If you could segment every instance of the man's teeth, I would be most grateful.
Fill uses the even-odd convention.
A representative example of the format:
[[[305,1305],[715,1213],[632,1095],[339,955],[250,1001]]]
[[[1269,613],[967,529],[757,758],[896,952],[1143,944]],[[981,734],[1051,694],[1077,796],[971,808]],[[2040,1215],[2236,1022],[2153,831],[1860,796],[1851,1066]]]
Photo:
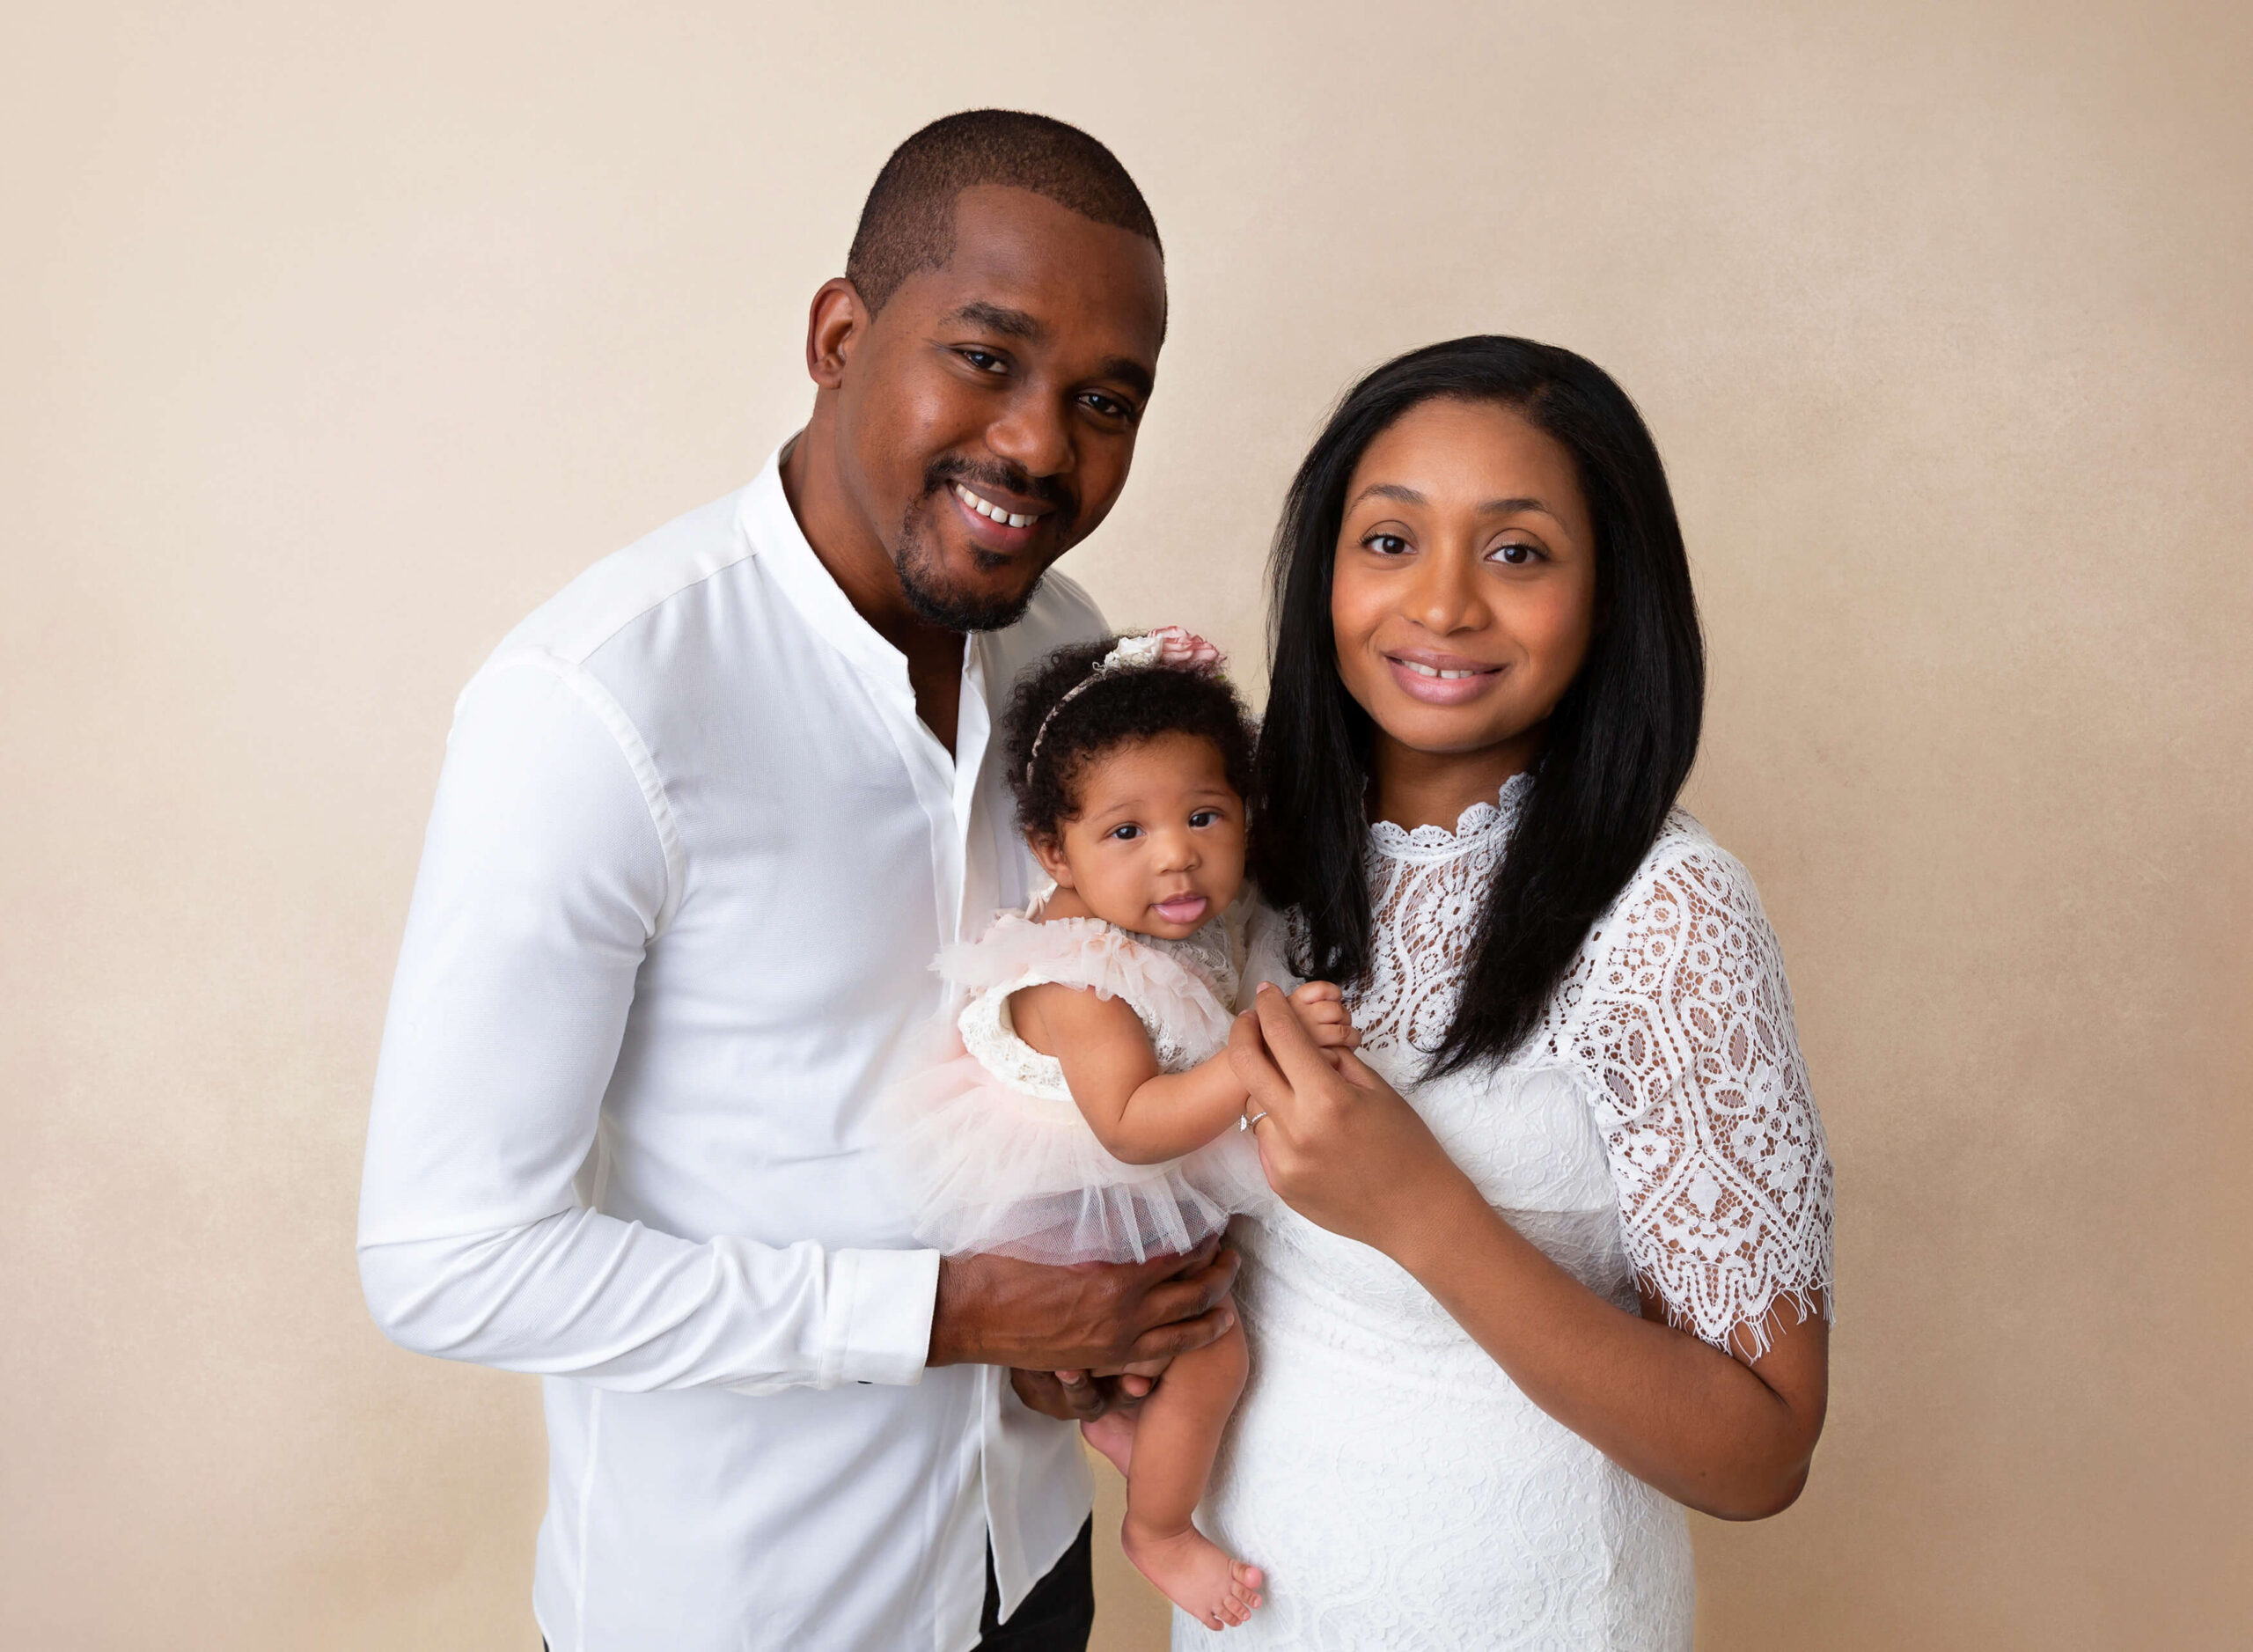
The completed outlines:
[[[1461,679],[1486,673],[1474,670],[1452,670],[1430,667],[1413,661],[1403,660],[1399,662],[1419,675],[1445,680]]]
[[[965,503],[980,514],[1012,527],[1021,528],[1031,525],[1037,519],[1036,516],[1012,514],[1001,509],[959,484],[954,484],[955,490]]]

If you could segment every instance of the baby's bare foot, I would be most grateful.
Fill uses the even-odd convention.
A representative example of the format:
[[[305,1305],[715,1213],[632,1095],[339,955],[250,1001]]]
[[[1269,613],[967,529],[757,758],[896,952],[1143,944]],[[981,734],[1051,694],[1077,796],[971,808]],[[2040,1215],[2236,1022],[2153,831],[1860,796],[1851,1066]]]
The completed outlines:
[[[1129,1470],[1135,1430],[1135,1421],[1133,1413],[1113,1410],[1081,1425],[1083,1439],[1124,1476]]]
[[[1261,1603],[1262,1570],[1237,1561],[1190,1525],[1176,1532],[1158,1533],[1139,1526],[1130,1513],[1122,1531],[1122,1546],[1128,1558],[1169,1599],[1215,1631],[1244,1623]]]

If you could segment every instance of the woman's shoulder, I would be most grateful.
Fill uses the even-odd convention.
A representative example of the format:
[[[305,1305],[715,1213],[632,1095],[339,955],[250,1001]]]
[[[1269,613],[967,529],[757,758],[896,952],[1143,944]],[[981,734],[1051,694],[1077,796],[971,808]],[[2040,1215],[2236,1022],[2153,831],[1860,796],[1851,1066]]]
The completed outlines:
[[[1590,946],[1603,941],[1606,933],[1653,917],[1651,903],[1708,910],[1719,916],[1733,914],[1763,922],[1756,885],[1743,862],[1720,844],[1695,817],[1678,806],[1670,811],[1651,846],[1615,899],[1590,932]]]
[[[1621,998],[1671,999],[1685,990],[1710,990],[1715,974],[1780,979],[1780,958],[1753,879],[1742,862],[1720,844],[1696,818],[1678,807],[1670,812],[1655,839],[1615,899],[1595,923],[1559,988],[1552,1013],[1552,1024],[1573,1020],[1594,1001]]]

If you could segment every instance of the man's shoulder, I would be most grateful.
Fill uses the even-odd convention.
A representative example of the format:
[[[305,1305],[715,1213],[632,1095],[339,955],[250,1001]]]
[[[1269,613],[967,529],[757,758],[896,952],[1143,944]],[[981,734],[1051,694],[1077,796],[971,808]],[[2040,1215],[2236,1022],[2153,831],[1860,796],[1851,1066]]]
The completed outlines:
[[[533,652],[578,666],[628,628],[668,604],[707,586],[715,577],[750,560],[756,551],[741,522],[742,488],[686,513],[590,567],[517,625],[495,650],[492,662]]]
[[[1010,673],[1058,648],[1108,635],[1109,627],[1096,602],[1075,580],[1052,570],[1040,582],[1024,614],[1018,620],[993,635]]]

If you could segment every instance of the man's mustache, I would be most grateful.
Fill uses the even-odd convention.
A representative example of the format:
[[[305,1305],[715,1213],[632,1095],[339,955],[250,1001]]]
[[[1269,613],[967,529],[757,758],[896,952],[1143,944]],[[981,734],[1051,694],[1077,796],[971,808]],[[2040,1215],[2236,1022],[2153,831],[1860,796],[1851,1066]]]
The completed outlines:
[[[981,485],[1037,501],[1053,509],[1057,532],[1068,535],[1077,515],[1077,498],[1072,490],[1057,478],[1037,478],[1021,466],[1003,462],[980,463],[951,454],[936,460],[927,469],[925,494],[929,495],[951,483],[959,482],[975,490]]]

